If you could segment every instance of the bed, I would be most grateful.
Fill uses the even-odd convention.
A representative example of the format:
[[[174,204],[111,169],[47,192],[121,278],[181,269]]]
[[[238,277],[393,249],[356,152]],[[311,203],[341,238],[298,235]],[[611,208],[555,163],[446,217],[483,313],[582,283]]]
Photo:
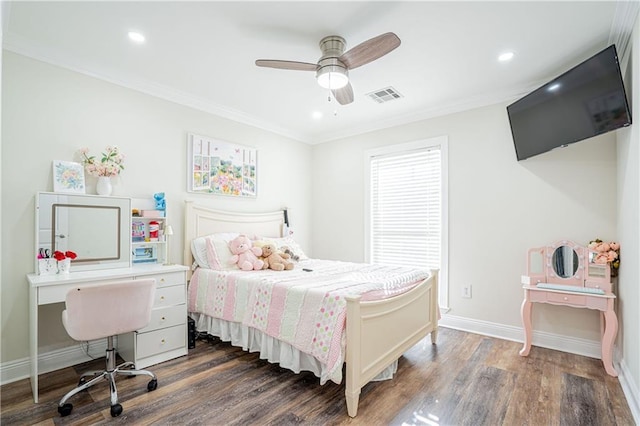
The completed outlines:
[[[437,301],[438,271],[432,270],[420,276],[418,272],[402,269],[399,274],[383,279],[383,291],[366,281],[371,277],[386,276],[384,267],[371,265],[309,259],[303,256],[291,271],[212,271],[199,266],[190,274],[189,293],[189,310],[198,331],[215,335],[247,350],[260,352],[261,357],[297,372],[304,370],[312,371],[324,382],[328,379],[340,384],[344,364],[345,393],[348,416],[356,417],[361,388],[371,380],[391,378],[401,355],[430,333],[432,344],[436,342],[439,313]],[[184,265],[191,267],[202,257],[192,243],[207,240],[210,255],[214,236],[242,233],[256,239],[265,238],[268,242],[282,240],[285,227],[285,215],[283,211],[263,213],[240,213],[215,210],[187,201],[185,211]],[[321,310],[325,318],[333,307],[327,307],[328,296],[340,295],[342,304],[334,309],[339,313],[337,320],[328,323],[327,329],[335,327],[332,335],[325,335],[324,350],[314,336],[310,344],[286,339],[286,332],[272,332],[258,320],[261,298],[268,290],[271,300],[287,300],[280,305],[290,305],[297,297],[301,300],[296,309],[303,312]],[[312,296],[293,296],[290,290],[331,276],[335,277],[330,284],[321,283],[325,297],[315,297],[326,305],[311,309],[308,304]],[[356,277],[358,291],[342,289],[344,272],[352,279]],[[277,329],[288,329],[287,317],[293,315],[284,311],[280,315]],[[310,335],[300,323],[294,335]],[[240,295],[245,295],[248,300],[245,308],[240,306]],[[264,313],[273,317],[276,309]],[[290,239],[286,239],[287,245],[296,244]],[[225,293],[231,301],[223,301]],[[277,285],[268,288],[269,282]]]

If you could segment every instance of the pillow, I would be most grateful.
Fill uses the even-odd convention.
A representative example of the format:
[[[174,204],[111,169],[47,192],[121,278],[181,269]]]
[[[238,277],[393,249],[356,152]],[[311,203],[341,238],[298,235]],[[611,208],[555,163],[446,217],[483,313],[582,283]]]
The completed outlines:
[[[191,250],[195,261],[201,268],[220,270],[233,270],[238,269],[237,265],[229,264],[229,260],[232,254],[228,246],[228,242],[237,237],[239,233],[218,233],[193,239],[191,243]]]
[[[288,246],[295,255],[299,256],[299,260],[307,260],[309,259],[300,246],[291,236],[289,236],[278,238],[264,237],[263,240],[269,242],[275,244],[277,249],[280,250],[282,246]]]

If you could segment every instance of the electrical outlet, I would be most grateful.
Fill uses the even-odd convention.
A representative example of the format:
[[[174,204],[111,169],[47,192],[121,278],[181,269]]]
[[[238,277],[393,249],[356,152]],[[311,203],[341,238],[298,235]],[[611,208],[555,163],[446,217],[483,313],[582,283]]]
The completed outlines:
[[[469,285],[464,285],[462,288],[462,297],[465,298],[471,298],[472,296],[472,288],[471,284],[467,284]]]

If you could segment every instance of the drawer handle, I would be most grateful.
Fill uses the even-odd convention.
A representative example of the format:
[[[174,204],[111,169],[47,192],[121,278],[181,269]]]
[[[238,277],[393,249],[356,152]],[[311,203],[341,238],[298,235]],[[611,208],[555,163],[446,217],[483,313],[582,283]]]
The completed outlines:
[[[165,321],[167,319],[164,317],[165,316],[161,317],[161,321]]]
[[[164,301],[165,299],[164,295],[163,297],[162,295],[160,298],[161,301]]]
[[[165,280],[166,279],[162,278],[161,277],[160,282],[165,282]]]
[[[566,297],[563,297],[563,300],[566,301],[568,300],[568,297],[564,296]]]
[[[165,339],[162,339],[161,342],[161,344],[165,344]]]

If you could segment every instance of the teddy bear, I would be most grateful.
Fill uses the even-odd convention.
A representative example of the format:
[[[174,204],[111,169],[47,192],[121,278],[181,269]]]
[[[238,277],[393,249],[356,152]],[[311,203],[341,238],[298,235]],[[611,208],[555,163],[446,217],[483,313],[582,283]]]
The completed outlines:
[[[253,247],[250,239],[245,235],[240,235],[228,243],[230,249],[233,254],[229,261],[230,264],[237,264],[239,268],[246,271],[251,270],[263,270],[264,262],[257,257],[262,254],[262,250],[257,247]]]
[[[294,264],[286,259],[276,251],[276,245],[269,243],[262,246],[262,256],[265,262],[270,269],[278,271],[286,270],[290,270],[294,268]]]

